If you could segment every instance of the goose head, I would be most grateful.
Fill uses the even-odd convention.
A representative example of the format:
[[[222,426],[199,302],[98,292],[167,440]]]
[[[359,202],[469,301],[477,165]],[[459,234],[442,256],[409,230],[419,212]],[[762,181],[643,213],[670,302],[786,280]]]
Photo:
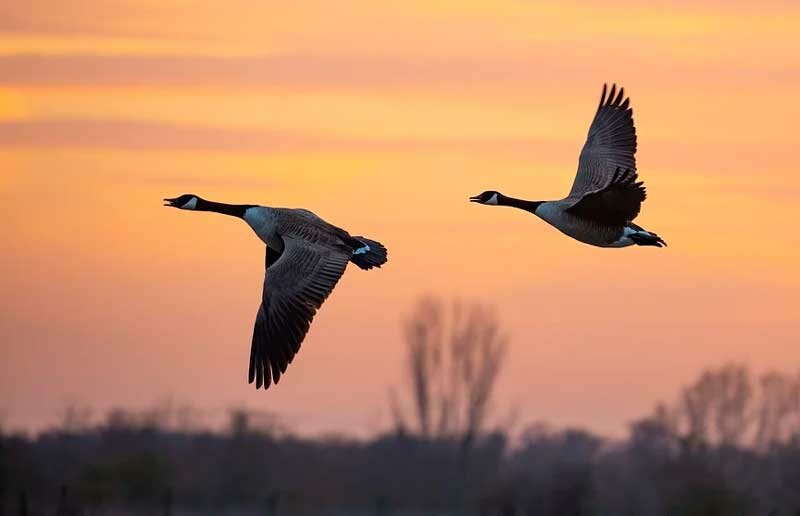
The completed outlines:
[[[487,205],[498,205],[500,199],[504,196],[496,191],[486,191],[476,196],[470,197],[470,202],[474,202]]]
[[[179,208],[179,209],[192,210],[196,209],[198,202],[200,198],[193,194],[184,194],[174,198],[165,198],[164,201],[165,202],[164,206]]]

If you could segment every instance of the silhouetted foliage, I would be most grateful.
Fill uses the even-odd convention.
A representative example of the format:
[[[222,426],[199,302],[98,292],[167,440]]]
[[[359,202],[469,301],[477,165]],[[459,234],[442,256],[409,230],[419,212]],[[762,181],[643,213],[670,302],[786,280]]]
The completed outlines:
[[[800,509],[800,432],[793,403],[796,377],[773,372],[756,380],[745,367],[731,365],[708,371],[682,391],[673,403],[659,404],[651,415],[633,424],[627,440],[608,440],[579,429],[557,430],[542,424],[529,426],[512,447],[507,436],[498,432],[476,434],[466,468],[460,439],[395,432],[367,439],[304,439],[292,435],[268,415],[231,410],[229,430],[223,433],[178,428],[165,422],[172,416],[155,418],[116,409],[101,425],[69,425],[34,437],[3,434],[0,438],[0,474],[6,514],[19,514],[23,500],[29,514],[221,514],[230,509],[239,515],[348,514],[457,514],[555,516],[681,516],[796,515]]]

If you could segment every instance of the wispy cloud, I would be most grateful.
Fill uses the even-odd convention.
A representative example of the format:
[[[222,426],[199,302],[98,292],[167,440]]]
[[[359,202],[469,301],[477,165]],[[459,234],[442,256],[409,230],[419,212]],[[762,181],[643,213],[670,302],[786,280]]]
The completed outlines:
[[[340,154],[355,155],[371,153],[474,156],[482,159],[505,160],[528,162],[532,170],[537,166],[555,166],[560,169],[577,159],[579,148],[574,139],[518,138],[489,138],[349,136],[314,130],[254,129],[205,126],[122,119],[46,119],[42,120],[15,120],[0,122],[0,149],[97,149],[212,152],[216,153],[272,155],[293,154]],[[794,189],[781,183],[793,177],[794,169],[790,164],[794,151],[783,142],[736,142],[736,154],[731,154],[731,143],[660,140],[646,139],[640,164],[645,178],[659,177],[660,187],[678,190],[697,190],[762,193],[793,195]],[[769,170],[769,176],[752,176],[758,170]]]
[[[744,66],[717,62],[681,64],[681,77],[676,76],[672,65],[634,57],[616,59],[614,63],[599,62],[595,59],[564,59],[562,55],[541,52],[522,55],[490,56],[366,56],[288,55],[256,57],[146,56],[65,55],[55,56],[20,55],[0,57],[0,84],[21,86],[56,85],[262,88],[267,87],[288,87],[298,89],[363,88],[382,87],[387,89],[441,86],[460,89],[478,87],[500,90],[541,83],[543,77],[560,78],[572,77],[600,81],[631,75],[633,69],[637,75],[675,85],[686,85],[684,77],[692,77],[694,84],[703,80],[721,84],[734,79],[741,86],[761,84],[765,73],[774,82],[800,80],[800,67],[761,65]]]
[[[558,146],[556,142],[521,140],[477,140],[346,138],[315,132],[234,129],[124,120],[59,119],[55,120],[17,121],[0,122],[0,147],[15,148],[96,148],[166,150],[201,150],[221,152],[253,153],[318,152],[368,152],[381,151],[404,152],[457,152],[465,153],[490,152],[535,153],[537,149]]]

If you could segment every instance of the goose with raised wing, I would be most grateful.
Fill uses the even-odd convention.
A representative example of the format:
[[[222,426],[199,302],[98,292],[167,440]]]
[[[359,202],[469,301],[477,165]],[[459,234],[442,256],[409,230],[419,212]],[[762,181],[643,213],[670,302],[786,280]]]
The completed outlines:
[[[251,345],[248,381],[266,389],[273,383],[277,384],[298,351],[316,312],[334,288],[350,262],[365,270],[383,265],[387,260],[387,250],[381,243],[361,236],[353,236],[305,209],[276,208],[256,205],[237,205],[208,201],[192,194],[185,194],[178,197],[164,199],[165,205],[185,210],[214,212],[243,219],[266,245],[265,266],[266,270],[261,302],[256,316]]]
[[[641,203],[646,199],[646,193],[642,181],[638,181],[635,158],[637,139],[629,99],[625,97],[623,87],[618,90],[614,84],[608,92],[604,85],[599,105],[589,130],[587,138],[580,155],[577,174],[568,196],[563,199],[554,201],[530,201],[507,196],[495,191],[486,191],[469,199],[479,204],[516,207],[534,214],[567,235],[581,242],[600,247],[624,247],[632,245],[663,247],[667,243],[655,233],[648,231],[632,222],[640,212]]]

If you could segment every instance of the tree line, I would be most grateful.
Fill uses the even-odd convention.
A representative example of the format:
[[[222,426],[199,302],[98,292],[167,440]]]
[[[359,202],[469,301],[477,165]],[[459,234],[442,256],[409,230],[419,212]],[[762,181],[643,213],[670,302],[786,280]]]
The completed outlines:
[[[702,516],[727,515],[800,515],[800,375],[772,371],[758,376],[741,363],[708,369],[670,401],[658,403],[650,413],[631,424],[627,438],[611,440],[582,429],[556,429],[542,423],[530,425],[512,440],[508,420],[495,412],[494,387],[502,371],[509,340],[494,312],[483,305],[423,299],[404,323],[406,346],[406,382],[391,393],[387,402],[395,422],[392,429],[366,440],[343,437],[303,438],[293,434],[272,415],[233,409],[226,431],[213,431],[187,423],[192,419],[180,410],[112,411],[101,422],[89,423],[86,412],[73,407],[65,412],[61,424],[34,437],[8,432],[0,432],[0,515],[16,515],[24,501],[26,514],[171,514],[173,507],[182,514],[297,514],[405,514]]]

